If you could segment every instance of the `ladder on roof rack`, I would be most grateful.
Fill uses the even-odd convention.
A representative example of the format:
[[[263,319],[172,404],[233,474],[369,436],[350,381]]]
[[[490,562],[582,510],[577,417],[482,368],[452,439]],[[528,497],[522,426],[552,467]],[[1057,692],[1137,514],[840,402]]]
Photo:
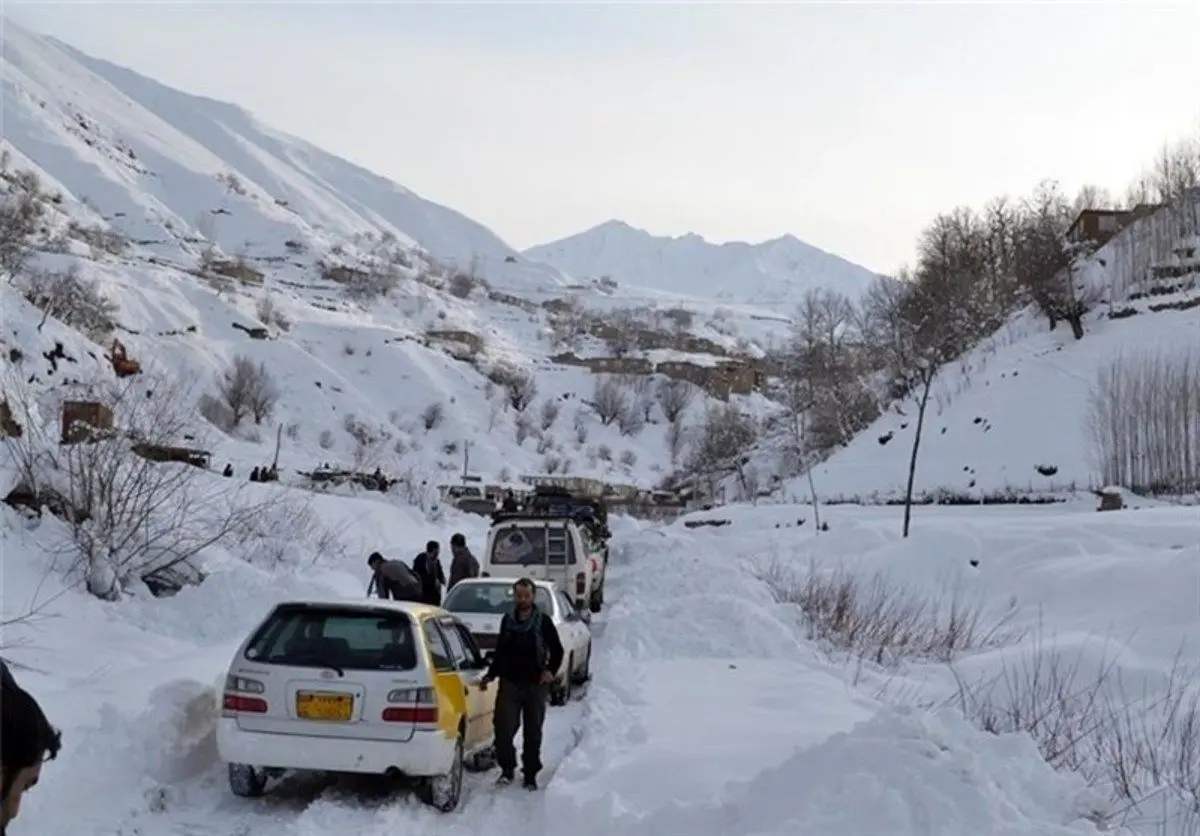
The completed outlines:
[[[545,525],[545,549],[547,572],[551,563],[559,563],[563,566],[565,571],[568,563],[569,549],[569,531],[566,525],[551,527],[547,521]]]

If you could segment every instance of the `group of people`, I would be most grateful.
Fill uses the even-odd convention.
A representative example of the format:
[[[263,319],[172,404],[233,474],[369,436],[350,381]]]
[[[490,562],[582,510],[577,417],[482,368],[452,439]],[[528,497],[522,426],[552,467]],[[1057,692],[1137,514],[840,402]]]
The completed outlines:
[[[411,567],[403,561],[385,559],[381,553],[375,552],[368,557],[368,565],[373,572],[367,595],[375,593],[379,598],[417,602],[440,606],[443,594],[462,579],[479,577],[480,564],[468,547],[463,533],[455,533],[450,540],[451,558],[448,577],[441,561],[439,543],[434,540],[427,541],[425,549],[413,560]]]
[[[501,771],[499,784],[513,782],[517,763],[514,741],[517,731],[521,729],[523,735],[521,761],[524,788],[537,789],[536,777],[541,768],[540,752],[549,688],[563,662],[565,651],[551,616],[535,605],[535,586],[532,580],[522,577],[513,584],[513,609],[502,617],[497,641],[482,683],[499,682],[494,715],[494,740],[496,759]],[[470,551],[462,534],[454,534],[450,541],[452,556],[448,580],[442,569],[437,541],[429,541],[410,567],[402,561],[385,559],[379,552],[371,554],[367,562],[373,571],[372,585],[378,597],[441,605],[443,587],[448,590],[461,580],[479,576],[480,565]]]
[[[37,700],[17,684],[6,663],[0,660],[0,836],[4,836],[8,824],[17,817],[23,795],[38,783],[43,763],[56,757],[61,747],[61,733],[51,726]]]

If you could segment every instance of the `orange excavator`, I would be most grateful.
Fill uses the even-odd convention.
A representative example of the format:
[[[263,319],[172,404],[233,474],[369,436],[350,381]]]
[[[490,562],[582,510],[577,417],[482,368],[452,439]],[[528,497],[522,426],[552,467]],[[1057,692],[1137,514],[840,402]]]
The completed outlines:
[[[135,359],[128,358],[125,346],[118,339],[114,338],[108,357],[116,375],[121,378],[141,373],[140,363]]]

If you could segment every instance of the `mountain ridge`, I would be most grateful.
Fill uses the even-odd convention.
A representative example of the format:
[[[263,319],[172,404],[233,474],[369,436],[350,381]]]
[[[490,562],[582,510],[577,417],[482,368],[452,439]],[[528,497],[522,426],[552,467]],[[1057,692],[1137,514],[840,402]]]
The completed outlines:
[[[879,274],[807,243],[789,233],[756,243],[741,241],[715,243],[692,231],[680,236],[659,236],[619,219],[611,219],[578,233],[522,251],[527,258],[547,264],[578,278],[597,278],[604,275],[616,281],[673,294],[694,294],[726,301],[756,304],[797,304],[809,289],[826,288],[839,290],[852,298],[860,295]]]

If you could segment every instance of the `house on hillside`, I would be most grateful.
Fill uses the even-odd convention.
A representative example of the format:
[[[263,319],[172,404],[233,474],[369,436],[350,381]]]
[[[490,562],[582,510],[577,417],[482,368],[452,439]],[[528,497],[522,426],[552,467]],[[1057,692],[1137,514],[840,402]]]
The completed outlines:
[[[1166,205],[1144,204],[1130,210],[1117,231],[1096,255],[1107,271],[1111,284],[1111,298],[1114,302],[1128,300],[1131,295],[1164,292],[1165,288],[1152,287],[1166,280],[1176,281],[1200,271],[1195,242],[1200,238],[1200,186],[1186,190],[1174,201]]]
[[[1100,209],[1085,208],[1079,214],[1067,232],[1067,240],[1074,244],[1088,243],[1098,248],[1108,242],[1130,219],[1132,212],[1128,210]]]

